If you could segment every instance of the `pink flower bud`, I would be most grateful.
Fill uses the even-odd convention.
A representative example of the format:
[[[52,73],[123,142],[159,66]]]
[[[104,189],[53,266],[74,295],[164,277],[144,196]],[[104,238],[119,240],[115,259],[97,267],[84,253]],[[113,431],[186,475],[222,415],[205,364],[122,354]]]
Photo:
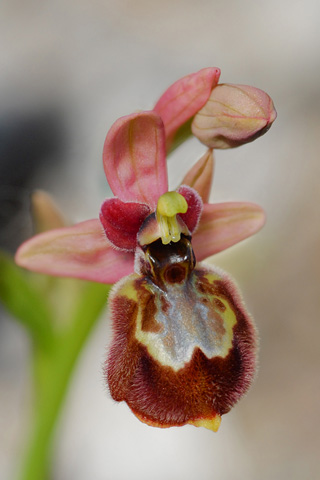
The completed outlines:
[[[271,98],[262,90],[249,86],[244,85],[220,84],[214,88],[205,106],[196,114],[192,123],[192,132],[199,140],[210,148],[217,148],[222,149],[235,147],[252,141],[266,132],[271,126],[277,115]]]

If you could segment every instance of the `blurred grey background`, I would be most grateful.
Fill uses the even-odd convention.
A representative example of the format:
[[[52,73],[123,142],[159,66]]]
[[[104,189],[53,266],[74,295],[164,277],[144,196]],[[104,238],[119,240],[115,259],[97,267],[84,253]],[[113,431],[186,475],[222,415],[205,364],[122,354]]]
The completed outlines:
[[[28,200],[30,189],[41,188],[53,194],[66,217],[75,222],[97,216],[101,201],[110,194],[102,168],[101,153],[106,132],[118,117],[140,109],[150,109],[165,88],[182,76],[208,66],[221,67],[221,82],[249,84],[265,90],[273,98],[279,117],[267,135],[246,146],[216,153],[217,164],[211,201],[243,200],[259,203],[267,211],[268,223],[260,234],[209,260],[228,271],[238,282],[260,332],[260,369],[256,382],[246,397],[223,420],[219,433],[188,427],[165,430],[153,429],[140,423],[124,404],[116,405],[109,397],[103,384],[101,368],[110,331],[106,314],[91,338],[78,366],[57,434],[57,447],[54,462],[54,480],[124,480],[128,479],[207,480],[319,479],[320,475],[319,458],[320,440],[319,327],[320,225],[319,205],[320,149],[320,51],[320,3],[315,0],[270,0],[266,2],[254,0],[164,0],[160,2],[141,0],[62,0],[50,1],[13,0],[1,2],[0,31],[0,201],[1,245],[12,251],[31,231]],[[19,458],[27,429],[30,400],[29,341],[22,327],[2,311],[0,330],[0,478],[11,479]],[[172,188],[205,149],[193,139],[176,152],[168,164]]]

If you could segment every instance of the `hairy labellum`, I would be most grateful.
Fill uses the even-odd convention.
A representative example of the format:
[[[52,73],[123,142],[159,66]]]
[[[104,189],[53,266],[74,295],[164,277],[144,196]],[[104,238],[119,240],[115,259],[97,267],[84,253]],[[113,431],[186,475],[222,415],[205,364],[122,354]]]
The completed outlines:
[[[220,270],[196,263],[189,236],[183,232],[179,241],[165,244],[159,239],[138,247],[136,255],[136,273],[124,278],[114,286],[110,299],[114,336],[106,367],[106,375],[111,395],[117,401],[125,401],[138,418],[149,425],[164,427],[191,424],[217,430],[221,419],[247,390],[253,378],[255,369],[256,336],[255,329],[233,282]],[[151,230],[155,221],[154,215],[147,218],[138,236],[146,239],[146,230]]]

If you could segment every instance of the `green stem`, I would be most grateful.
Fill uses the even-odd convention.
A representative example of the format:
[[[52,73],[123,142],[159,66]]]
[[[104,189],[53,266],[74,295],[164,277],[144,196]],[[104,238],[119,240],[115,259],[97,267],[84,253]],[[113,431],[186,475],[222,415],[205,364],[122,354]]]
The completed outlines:
[[[12,258],[4,252],[0,251],[0,299],[9,312],[28,329],[35,344],[42,345],[43,348],[50,349],[53,338],[53,327],[52,314],[45,299],[34,285],[32,281],[33,277],[29,272],[24,271],[14,263]]]
[[[108,293],[111,286],[91,283],[86,288],[73,314],[71,326],[56,338],[52,349],[42,358],[38,355],[38,361],[42,361],[44,366],[42,376],[42,387],[39,391],[41,394],[37,404],[34,421],[34,428],[18,480],[45,480],[49,479],[50,465],[49,460],[52,447],[53,437],[57,420],[65,399],[72,374],[80,353],[101,312],[106,304]]]

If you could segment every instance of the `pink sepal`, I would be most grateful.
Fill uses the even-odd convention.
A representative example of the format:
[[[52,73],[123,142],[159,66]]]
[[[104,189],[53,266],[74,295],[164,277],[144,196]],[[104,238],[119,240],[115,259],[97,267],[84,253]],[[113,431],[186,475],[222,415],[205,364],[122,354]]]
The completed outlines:
[[[256,204],[245,202],[226,202],[228,203],[204,204],[200,223],[192,242],[197,260],[198,262],[229,247],[252,235],[261,229],[265,222],[265,214],[262,208]]]
[[[186,122],[191,118],[204,106],[208,99],[213,88],[217,85],[221,72],[219,68],[206,68],[192,74],[190,74],[180,79],[170,86],[160,98],[153,109],[161,116],[164,124],[167,141],[167,148],[171,144],[177,130]]]
[[[107,239],[115,246],[124,250],[134,251],[136,247],[136,240],[137,234],[143,222],[150,212],[150,208],[145,204],[130,202],[123,202],[117,198],[112,198],[104,201],[101,207],[100,216],[100,220],[104,229]]]
[[[148,204],[155,210],[159,196],[167,191],[168,184],[166,164],[165,137],[163,122],[156,112],[139,112],[120,118],[113,124],[106,137],[103,153],[103,161],[105,173],[110,186],[115,196],[126,202],[131,201]]]
[[[186,200],[188,204],[188,208],[187,212],[183,214],[178,214],[187,226],[190,232],[192,233],[197,229],[198,225],[200,219],[203,206],[203,203],[199,194],[192,188],[186,185],[182,185],[178,188],[177,192],[181,194]]]
[[[48,231],[32,238],[21,245],[16,254],[15,261],[19,265],[33,271],[50,275],[64,277],[71,277],[111,284],[133,272],[134,258],[133,254],[117,251],[108,242],[105,237],[99,219],[93,219],[68,227]]]
[[[189,186],[196,190],[199,194],[203,202],[206,203],[208,202],[210,196],[210,192],[213,178],[214,170],[214,162],[213,151],[209,148],[206,153],[197,161],[187,173],[184,177],[181,183]]]

